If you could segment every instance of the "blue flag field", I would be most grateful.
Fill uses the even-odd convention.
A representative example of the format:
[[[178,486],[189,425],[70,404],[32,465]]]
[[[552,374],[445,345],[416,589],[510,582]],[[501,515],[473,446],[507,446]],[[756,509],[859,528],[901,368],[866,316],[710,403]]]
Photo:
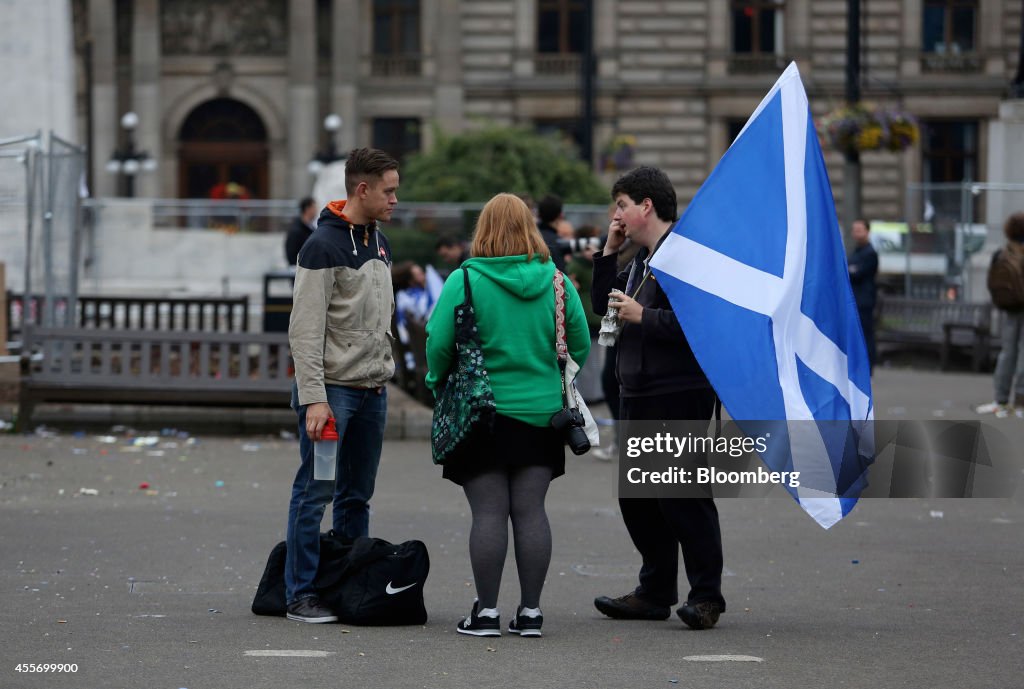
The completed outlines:
[[[873,457],[873,409],[868,358],[848,275],[847,264],[827,173],[797,66],[792,62],[770,90],[653,257],[651,265],[674,310],[696,356],[731,417],[748,433],[771,428],[773,442],[761,458],[772,471],[801,471],[801,486],[786,489],[819,524],[828,529],[849,513],[866,483],[866,470]]]

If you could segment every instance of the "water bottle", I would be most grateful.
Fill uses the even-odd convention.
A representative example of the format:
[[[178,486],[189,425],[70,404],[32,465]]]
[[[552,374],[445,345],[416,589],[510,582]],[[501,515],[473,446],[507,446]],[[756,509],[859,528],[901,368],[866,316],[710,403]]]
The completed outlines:
[[[610,304],[601,320],[598,338],[598,342],[600,346],[610,347],[615,345],[622,327],[621,323],[618,317],[618,309],[614,306]],[[620,290],[616,289],[612,289],[610,294],[623,294]]]
[[[335,480],[336,472],[338,443],[339,439],[334,418],[329,418],[321,432],[320,440],[314,442],[314,467],[313,476],[314,480]]]

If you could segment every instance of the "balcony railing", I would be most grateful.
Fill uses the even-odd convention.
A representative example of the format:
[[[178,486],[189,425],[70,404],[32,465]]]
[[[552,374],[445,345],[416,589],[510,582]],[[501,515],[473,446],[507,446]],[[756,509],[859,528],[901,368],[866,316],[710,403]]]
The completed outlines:
[[[398,55],[371,55],[371,75],[378,77],[419,77],[422,72],[422,57],[418,54],[402,54]]]
[[[922,53],[920,57],[922,71],[928,73],[973,73],[982,71],[983,59],[979,53],[970,52],[968,53]]]
[[[575,75],[580,72],[581,56],[575,53],[536,53],[534,59],[534,74],[538,76],[556,76]]]

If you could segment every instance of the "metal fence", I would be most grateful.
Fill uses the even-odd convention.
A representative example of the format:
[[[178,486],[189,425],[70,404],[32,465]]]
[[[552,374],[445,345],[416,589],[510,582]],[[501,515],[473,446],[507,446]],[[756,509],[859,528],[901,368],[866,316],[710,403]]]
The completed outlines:
[[[67,319],[74,310],[78,287],[82,218],[81,197],[85,160],[84,150],[52,134],[37,134],[0,141],[0,221],[3,227],[0,243],[4,246],[8,287],[35,298],[40,307],[18,315],[21,321],[47,326],[68,325]]]
[[[872,223],[872,241],[879,253],[881,280],[885,288],[911,297],[976,302],[986,302],[988,298],[985,282],[990,257],[1005,241],[1002,229],[1006,218],[1012,213],[1024,209],[1024,184],[1006,184],[966,182],[953,184],[910,184],[907,188],[905,220],[901,223]]]
[[[252,200],[150,199],[154,228],[208,230],[249,233],[282,231],[297,213],[297,203],[286,200]],[[388,224],[389,229],[414,229],[436,234],[469,234],[484,203],[438,203],[400,202]],[[567,219],[576,227],[589,224],[596,226],[602,234],[607,226],[606,206],[567,205],[564,211]],[[86,201],[87,206],[99,209],[103,204],[103,199]]]

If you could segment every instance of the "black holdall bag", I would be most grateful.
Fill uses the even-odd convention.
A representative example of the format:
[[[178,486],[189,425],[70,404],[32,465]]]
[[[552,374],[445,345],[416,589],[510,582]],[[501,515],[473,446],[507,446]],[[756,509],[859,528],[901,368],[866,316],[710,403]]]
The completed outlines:
[[[370,626],[424,624],[427,618],[422,590],[429,571],[429,558],[426,547],[421,541],[413,540],[398,544],[375,538],[362,537],[350,544],[331,534],[321,534],[321,555],[315,582],[320,601],[338,615],[340,622]],[[259,615],[285,616],[286,611],[284,577],[286,546],[282,541],[272,551],[252,605],[252,613]]]

